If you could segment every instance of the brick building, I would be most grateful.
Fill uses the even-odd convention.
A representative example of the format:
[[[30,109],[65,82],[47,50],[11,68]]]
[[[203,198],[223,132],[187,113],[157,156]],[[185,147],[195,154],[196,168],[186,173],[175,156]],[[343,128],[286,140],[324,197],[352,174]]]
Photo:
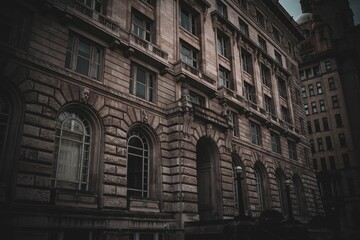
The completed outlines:
[[[359,140],[360,132],[359,124],[360,118],[360,109],[358,104],[360,100],[360,83],[359,72],[360,66],[359,43],[358,39],[360,26],[354,27],[353,14],[347,1],[316,2],[312,1],[301,1],[303,14],[296,19],[303,30],[306,39],[301,43],[300,54],[302,60],[300,66],[300,78],[302,82],[302,94],[304,101],[313,159],[313,165],[316,170],[325,212],[330,220],[332,227],[342,232],[347,239],[356,239],[360,235],[358,227],[360,206],[360,176],[359,172],[360,148]]]
[[[209,0],[135,0],[131,1],[119,0],[41,0],[35,1],[14,1],[1,9],[0,22],[3,32],[0,43],[1,54],[0,121],[0,171],[1,231],[15,239],[54,239],[58,240],[79,239],[199,239],[202,233],[222,234],[221,223],[215,228],[200,228],[211,222],[235,221],[240,215],[255,223],[263,211],[272,209],[304,223],[323,211],[315,175],[312,166],[297,64],[299,53],[296,46],[303,37],[301,30],[276,0],[221,1]]]

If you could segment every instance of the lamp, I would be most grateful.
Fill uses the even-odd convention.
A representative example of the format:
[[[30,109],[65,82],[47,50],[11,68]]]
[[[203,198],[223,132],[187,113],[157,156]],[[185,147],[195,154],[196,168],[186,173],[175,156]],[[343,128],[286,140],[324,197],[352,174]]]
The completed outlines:
[[[242,194],[242,189],[241,182],[242,178],[241,175],[243,171],[243,169],[240,165],[236,165],[238,166],[235,166],[234,171],[236,175],[237,185],[238,209],[238,214],[239,216],[243,216],[245,212],[244,211],[243,201]]]

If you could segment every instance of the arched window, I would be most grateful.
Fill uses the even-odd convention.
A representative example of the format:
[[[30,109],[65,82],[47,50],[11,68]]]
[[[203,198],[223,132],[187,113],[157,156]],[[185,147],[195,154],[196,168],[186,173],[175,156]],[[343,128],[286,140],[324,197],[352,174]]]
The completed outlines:
[[[88,190],[89,184],[89,166],[91,146],[91,134],[92,134],[90,125],[87,119],[81,114],[69,111],[63,111],[58,118],[59,123],[55,133],[55,162],[56,166],[54,175],[55,177],[55,187],[80,190]]]
[[[299,215],[301,215],[303,216],[307,214],[307,207],[305,194],[302,181],[298,175],[294,175],[293,179],[296,196],[298,208]]]
[[[280,205],[281,211],[284,215],[288,213],[288,209],[286,196],[284,184],[286,178],[285,177],[284,173],[279,169],[277,169],[275,174],[276,176],[276,181],[278,190]]]
[[[145,198],[149,197],[149,165],[150,153],[149,142],[146,136],[142,132],[137,129],[129,131],[128,142],[128,151],[127,182],[127,192],[128,196],[136,196]]]
[[[260,211],[262,211],[266,209],[265,204],[265,195],[263,183],[263,177],[260,170],[261,169],[255,168],[255,172],[254,173],[255,175],[256,191],[258,195],[258,205],[260,209]]]
[[[12,189],[10,185],[14,175],[14,165],[17,161],[16,159],[18,151],[19,140],[20,136],[19,133],[21,121],[22,110],[22,106],[20,98],[18,93],[13,87],[9,85],[5,82],[0,82],[0,201],[6,199],[10,198]]]
[[[8,130],[9,120],[9,102],[7,101],[6,100],[3,95],[0,95],[0,159],[5,159],[4,153],[5,151],[5,143]],[[1,161],[0,164],[0,169],[3,169],[3,161]]]

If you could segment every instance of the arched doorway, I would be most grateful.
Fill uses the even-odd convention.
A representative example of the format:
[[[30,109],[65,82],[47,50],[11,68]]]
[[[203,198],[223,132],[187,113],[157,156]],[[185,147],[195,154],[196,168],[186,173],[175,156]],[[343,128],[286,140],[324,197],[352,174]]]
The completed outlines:
[[[198,210],[201,221],[206,220],[216,219],[220,216],[219,211],[221,209],[220,205],[221,203],[220,182],[217,177],[218,170],[219,154],[218,148],[214,141],[209,138],[201,138],[198,142],[196,147],[197,161],[197,179],[198,201]]]

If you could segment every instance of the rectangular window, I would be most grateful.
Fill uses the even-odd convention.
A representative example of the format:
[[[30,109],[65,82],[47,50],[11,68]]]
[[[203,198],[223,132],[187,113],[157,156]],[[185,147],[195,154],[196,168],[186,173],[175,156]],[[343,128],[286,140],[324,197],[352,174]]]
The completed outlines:
[[[224,4],[219,0],[217,0],[216,3],[216,9],[219,14],[225,18],[227,18],[227,8],[225,4]]]
[[[152,21],[148,18],[139,12],[133,10],[132,15],[132,33],[133,33],[140,38],[149,42],[153,42],[153,32],[152,34],[153,29],[152,25],[153,25]]]
[[[321,168],[322,171],[327,171],[326,161],[325,158],[320,158]]]
[[[289,158],[295,160],[297,160],[296,146],[295,142],[288,140],[288,146]]]
[[[29,40],[29,36],[31,20],[30,11],[23,9],[18,6],[10,6],[13,4],[7,4],[5,8],[4,5],[0,13],[0,25],[1,31],[0,42],[24,50],[27,48]]]
[[[315,151],[315,147],[314,140],[312,139],[310,139],[311,152],[313,153],[317,152]]]
[[[325,67],[326,71],[331,71],[332,70],[332,66],[330,60],[326,60],[325,63]]]
[[[318,166],[317,159],[313,159],[313,166],[316,171],[318,168]]]
[[[305,70],[306,78],[312,78],[313,77],[313,73],[311,68],[308,68]]]
[[[344,133],[340,133],[338,136],[339,136],[339,140],[341,148],[342,147],[346,147],[347,145],[345,135]]]
[[[273,132],[270,132],[271,140],[272,151],[276,153],[281,154],[281,148],[280,139],[279,135]]]
[[[304,112],[307,117],[309,114],[308,104],[306,103],[304,103]]]
[[[351,167],[350,163],[349,156],[348,154],[342,154],[343,161],[344,165],[344,169],[345,168],[347,169]]]
[[[246,8],[246,4],[247,0],[237,0],[237,1],[241,7]]]
[[[311,134],[312,132],[312,130],[311,121],[307,121],[308,133]]]
[[[322,119],[323,127],[324,131],[328,131],[329,130],[329,126],[327,117],[323,117]]]
[[[304,119],[300,117],[299,116],[300,130],[301,134],[303,134],[304,136],[305,132]]]
[[[328,81],[330,91],[331,90],[335,90],[336,88],[334,80],[334,78],[329,78]]]
[[[84,38],[74,34],[70,32],[68,40],[65,63],[65,68],[71,69],[79,73],[87,76],[93,79],[100,80],[101,73],[102,59],[102,50],[99,46],[92,42]]]
[[[331,138],[330,136],[326,136],[325,138],[327,147],[327,150],[332,150],[333,148]]]
[[[320,67],[319,65],[315,66],[314,65],[313,70],[314,76],[319,76],[321,74]]]
[[[250,74],[252,74],[252,57],[250,53],[245,50],[246,49],[241,48],[241,55],[242,65],[242,69],[246,72]]]
[[[332,170],[336,170],[336,166],[335,159],[333,156],[329,156],[329,161],[330,169]]]
[[[300,79],[302,81],[306,79],[305,75],[305,71],[303,70],[302,69],[299,73]]]
[[[265,27],[265,18],[263,14],[258,10],[256,10],[256,19],[259,24],[263,27]]]
[[[326,110],[325,104],[324,100],[319,100],[320,110],[321,112],[325,112]]]
[[[278,29],[274,26],[272,27],[273,33],[273,37],[274,37],[276,41],[280,42],[280,33]]]
[[[251,85],[246,82],[244,82],[244,93],[245,99],[251,102],[256,103],[256,100],[255,87]]]
[[[260,48],[265,52],[267,52],[267,44],[265,40],[260,36],[258,36],[258,40]]]
[[[205,97],[202,96],[192,91],[189,92],[190,97],[190,101],[194,104],[201,106],[203,106],[204,108],[205,104]]]
[[[243,20],[239,18],[239,20],[240,32],[247,36],[249,36],[249,31],[248,26]]]
[[[221,66],[219,66],[219,76],[218,80],[219,82],[219,86],[225,86],[225,87],[230,89],[232,87],[230,83],[230,71],[229,71],[223,67]]]
[[[317,138],[318,150],[319,151],[324,151],[323,141],[322,138]]]
[[[304,99],[307,95],[306,94],[306,90],[305,86],[301,86],[302,96]]]
[[[280,65],[282,66],[282,57],[280,53],[275,50],[274,51],[275,61]]]
[[[309,91],[309,96],[314,96],[314,88],[312,84],[310,84],[308,85]]]
[[[312,112],[313,114],[317,113],[317,109],[316,102],[312,102],[311,105],[312,108]]]
[[[198,33],[198,29],[197,25],[198,17],[199,14],[195,14],[194,12],[190,11],[189,12],[189,7],[185,6],[182,5],[180,8],[180,25],[181,27],[194,35],[197,35]]]
[[[145,68],[139,65],[132,63],[131,68],[130,89],[130,94],[132,94],[138,97],[146,100],[150,102],[154,102],[155,100],[155,74],[151,72]]]
[[[180,55],[182,62],[196,69],[198,68],[198,51],[189,45],[185,43],[181,43],[180,48]]]
[[[319,94],[323,94],[323,92],[321,82],[317,82],[316,85],[318,94],[321,95]]]
[[[305,75],[305,71],[303,70],[302,69],[299,73],[300,79],[302,81],[306,79]]]
[[[335,114],[336,126],[338,128],[344,127],[343,126],[343,124],[341,114]]]
[[[355,180],[351,177],[347,177],[347,179],[348,193],[351,197],[352,196],[356,195],[356,191],[354,181]]]
[[[332,96],[332,100],[333,108],[339,108],[339,104],[338,97],[336,96]]]
[[[218,30],[217,37],[217,46],[218,54],[219,54],[227,58],[231,57],[230,56],[230,41],[229,37],[219,31]]]
[[[270,69],[263,64],[261,64],[261,73],[262,83],[268,87],[271,88],[272,84],[271,86],[271,76]]]
[[[259,145],[261,145],[261,130],[260,125],[257,124],[253,122],[250,122],[251,141],[251,143]]]
[[[287,97],[287,88],[285,80],[279,77],[278,79],[278,83],[279,93],[280,97],[282,97],[286,99]]]
[[[274,114],[274,111],[273,102],[272,98],[266,95],[264,95],[265,108],[266,112],[271,113],[269,114]]]
[[[315,130],[316,132],[320,132],[321,131],[320,126],[319,120],[317,119],[315,119],[314,122]]]
[[[288,109],[286,107],[282,106],[281,107],[281,112],[283,121],[288,122],[286,123],[291,123],[290,115]]]

